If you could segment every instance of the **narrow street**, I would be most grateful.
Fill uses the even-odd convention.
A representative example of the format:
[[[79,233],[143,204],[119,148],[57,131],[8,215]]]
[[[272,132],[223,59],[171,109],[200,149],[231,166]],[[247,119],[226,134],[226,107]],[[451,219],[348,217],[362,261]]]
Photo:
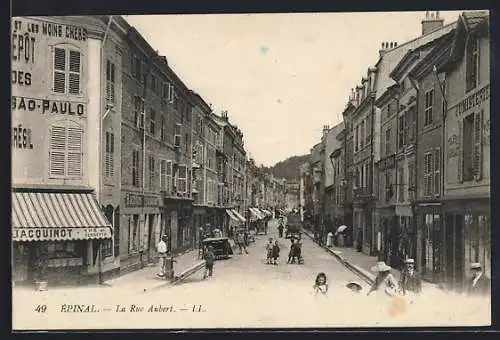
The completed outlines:
[[[344,285],[352,279],[363,285],[363,292],[367,292],[367,285],[341,264],[329,253],[315,244],[307,236],[303,235],[303,253],[305,265],[286,264],[290,240],[281,239],[281,262],[277,265],[265,265],[265,244],[269,237],[277,238],[276,221],[271,221],[268,236],[260,235],[248,248],[249,254],[240,255],[237,249],[232,259],[216,261],[212,278],[202,280],[202,271],[195,274],[177,286],[170,287],[166,286],[142,293],[129,282],[124,287],[91,287],[71,289],[55,289],[44,292],[25,291],[14,293],[13,318],[21,318],[27,328],[59,328],[63,325],[68,328],[193,328],[234,327],[344,327],[460,324],[482,324],[488,322],[490,308],[482,302],[475,303],[468,301],[467,309],[449,308],[455,305],[460,297],[440,295],[440,305],[435,304],[435,296],[429,296],[418,303],[405,305],[397,314],[391,311],[390,298],[351,293]],[[329,279],[330,289],[328,296],[315,296],[312,287],[316,274],[324,271]],[[95,304],[96,313],[60,313],[62,305]],[[36,313],[32,310],[39,304],[47,304],[47,313]],[[445,303],[448,298],[453,298],[454,305]]]

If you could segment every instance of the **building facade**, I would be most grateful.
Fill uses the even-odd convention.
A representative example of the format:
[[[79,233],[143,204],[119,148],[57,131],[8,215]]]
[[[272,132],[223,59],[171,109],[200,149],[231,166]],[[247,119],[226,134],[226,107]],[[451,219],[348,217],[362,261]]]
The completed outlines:
[[[444,212],[444,274],[445,282],[454,287],[462,289],[469,275],[468,269],[471,262],[480,262],[484,268],[484,275],[491,277],[491,263],[490,160],[490,45],[488,12],[464,12],[458,20],[449,58],[445,64],[438,72],[445,75],[444,89],[446,100],[446,109],[444,135],[444,165],[442,169],[444,176],[443,208]]]
[[[116,103],[111,115],[106,118],[108,94],[104,81],[107,71],[106,60],[119,59],[119,47],[124,36],[123,27],[119,22],[112,23],[108,17],[18,17],[12,20],[11,30],[12,38],[11,73],[12,95],[11,115],[13,123],[12,138],[12,236],[13,283],[30,283],[37,281],[48,281],[50,285],[98,282],[120,265],[114,247],[113,230],[114,214],[105,216],[100,206],[118,206],[119,193],[113,187],[120,179],[101,171],[106,131],[119,123],[120,103]],[[110,171],[119,164],[119,159],[107,162]],[[120,80],[118,76],[114,95],[119,94]]]

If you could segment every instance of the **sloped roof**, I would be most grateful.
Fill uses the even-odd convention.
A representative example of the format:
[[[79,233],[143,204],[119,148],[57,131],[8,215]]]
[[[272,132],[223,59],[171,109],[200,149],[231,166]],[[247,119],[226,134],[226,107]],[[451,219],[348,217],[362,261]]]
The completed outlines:
[[[395,84],[395,80],[391,79],[390,74],[400,61],[410,50],[414,50],[421,46],[425,45],[431,42],[449,32],[455,27],[455,22],[447,25],[440,29],[419,37],[403,44],[399,45],[395,48],[389,50],[384,53],[377,64],[377,75],[375,81],[376,100],[380,98],[389,87]]]
[[[489,20],[489,12],[487,11],[469,11],[467,12],[463,12],[462,15],[468,30],[473,30],[479,25],[485,22],[485,20]]]

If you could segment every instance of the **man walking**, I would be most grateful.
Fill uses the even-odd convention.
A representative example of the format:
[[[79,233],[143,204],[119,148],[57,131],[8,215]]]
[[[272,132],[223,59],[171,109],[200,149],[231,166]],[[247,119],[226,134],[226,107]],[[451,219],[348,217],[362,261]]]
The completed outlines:
[[[421,293],[422,286],[420,277],[416,270],[415,271],[414,259],[408,259],[405,261],[406,267],[401,274],[399,286],[405,296],[408,291],[417,294]]]
[[[157,275],[160,277],[164,277],[165,275],[166,267],[167,247],[167,236],[163,235],[160,240],[160,241],[157,246],[158,258],[159,256],[160,264],[160,271]]]
[[[468,285],[467,294],[471,296],[486,296],[491,294],[491,280],[485,276],[483,272],[482,273],[482,268],[480,263],[472,263],[471,265],[472,277]]]
[[[281,219],[280,218],[278,227],[279,237],[282,238],[283,236],[283,230],[284,228],[283,223],[283,219]]]

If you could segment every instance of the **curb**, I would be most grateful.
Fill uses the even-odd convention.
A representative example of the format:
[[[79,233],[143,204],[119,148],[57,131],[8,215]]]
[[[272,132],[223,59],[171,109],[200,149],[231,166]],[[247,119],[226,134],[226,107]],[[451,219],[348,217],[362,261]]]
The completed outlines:
[[[369,284],[373,284],[375,280],[373,275],[369,273],[357,266],[348,261],[337,252],[327,247],[322,246],[323,250],[324,249],[334,256],[336,260],[337,260],[348,269],[351,271],[364,281]],[[313,236],[307,231],[303,229],[303,233],[316,243]]]

